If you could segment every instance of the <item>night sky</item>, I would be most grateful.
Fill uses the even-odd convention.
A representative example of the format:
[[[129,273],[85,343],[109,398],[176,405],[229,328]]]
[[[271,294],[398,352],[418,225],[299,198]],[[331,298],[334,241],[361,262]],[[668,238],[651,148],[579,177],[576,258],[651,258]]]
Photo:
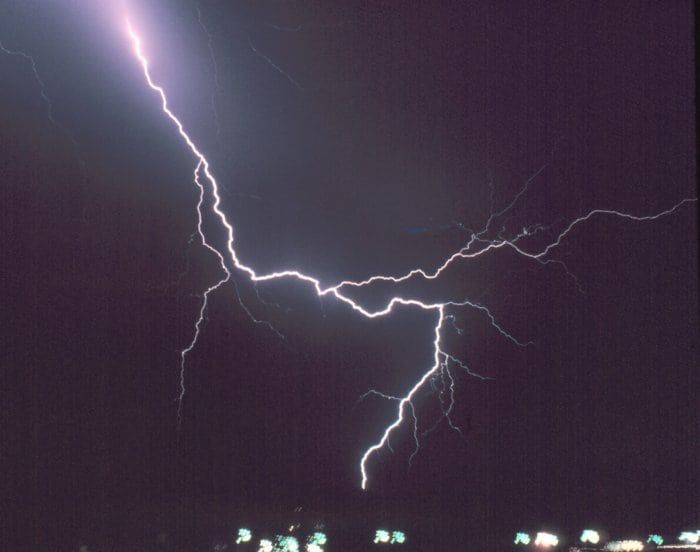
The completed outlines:
[[[651,216],[697,195],[692,2],[440,2],[142,1],[122,9],[117,2],[0,0],[0,40],[6,49],[33,55],[51,110],[27,58],[0,52],[0,461],[2,468],[3,539],[66,550],[83,539],[118,541],[167,529],[187,541],[303,506],[331,528],[399,523],[409,534],[436,527],[456,539],[466,534],[495,550],[518,529],[550,528],[572,533],[594,524],[618,536],[678,530],[700,524],[700,456],[697,203],[687,203],[668,216],[644,223],[601,214],[576,227],[547,258],[565,263],[538,264],[506,248],[455,264],[435,281],[376,286],[351,296],[375,309],[396,293],[432,301],[472,299],[488,307],[500,325],[528,347],[519,347],[496,331],[482,311],[459,307],[444,331],[444,346],[488,381],[455,370],[454,432],[444,420],[422,442],[409,470],[413,443],[408,422],[368,464],[369,489],[360,491],[359,458],[395,418],[396,404],[376,397],[357,400],[369,389],[403,396],[430,367],[436,313],[408,307],[371,321],[330,297],[318,298],[310,286],[289,280],[253,285],[242,273],[212,295],[201,335],[187,362],[180,424],[178,418],[180,351],[190,343],[204,290],[222,276],[216,257],[195,237],[197,192],[191,179],[196,162],[146,84],[125,32],[122,10],[128,11],[144,42],[154,79],[165,87],[173,110],[209,160],[222,191],[222,209],[235,226],[237,253],[260,273],[294,267],[325,283],[438,266],[530,182],[514,208],[494,223],[489,239],[511,238],[530,224],[546,227],[525,244],[540,250],[575,219],[597,208]],[[421,433],[440,419],[438,391],[428,383],[414,401]],[[204,226],[214,245],[223,248],[225,235],[210,217]],[[252,321],[238,302],[235,283],[245,307],[284,336]]]

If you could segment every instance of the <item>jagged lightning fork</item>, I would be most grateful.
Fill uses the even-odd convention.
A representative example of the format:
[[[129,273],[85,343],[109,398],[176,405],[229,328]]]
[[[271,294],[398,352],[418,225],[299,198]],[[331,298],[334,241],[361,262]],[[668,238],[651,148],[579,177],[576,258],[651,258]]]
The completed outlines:
[[[415,424],[415,413],[413,409],[412,398],[422,386],[441,366],[440,357],[440,347],[441,331],[445,316],[444,311],[445,307],[442,305],[437,308],[439,315],[434,331],[434,339],[433,343],[434,351],[434,362],[432,366],[400,401],[398,409],[398,415],[395,421],[386,428],[380,440],[376,443],[368,448],[361,459],[360,466],[362,478],[361,485],[362,489],[366,489],[368,478],[366,470],[366,464],[371,455],[380,450],[388,441],[392,432],[402,424],[407,404],[412,410]],[[411,458],[416,454],[418,446],[418,441],[416,433],[416,424],[414,427],[414,438],[416,441],[416,450],[412,453]]]
[[[185,368],[187,356],[195,346],[198,340],[206,314],[210,294],[226,283],[231,277],[231,273],[227,267],[224,258],[219,251],[210,244],[207,240],[203,230],[203,225],[202,206],[204,201],[205,191],[204,187],[199,180],[199,176],[202,165],[200,160],[194,172],[194,180],[200,191],[197,207],[198,220],[197,223],[197,232],[201,239],[202,245],[216,255],[220,262],[224,275],[219,281],[207,288],[202,296],[202,303],[200,308],[198,317],[195,323],[195,330],[191,342],[180,353],[181,358],[180,367],[180,393],[178,399],[178,425],[180,425],[182,420],[182,411],[183,399],[186,391],[185,384]]]
[[[210,294],[230,279],[234,268],[244,274],[253,282],[263,282],[287,278],[292,278],[312,285],[318,297],[331,295],[365,317],[372,319],[388,315],[397,307],[414,307],[437,314],[433,343],[433,364],[403,397],[396,397],[372,390],[368,393],[398,401],[397,417],[384,431],[380,439],[365,451],[360,461],[361,485],[364,490],[368,485],[367,463],[371,457],[389,443],[390,436],[403,422],[408,408],[414,419],[413,433],[416,445],[412,458],[419,447],[416,415],[412,400],[423,385],[450,362],[468,371],[465,364],[441,348],[441,334],[446,320],[454,323],[453,315],[446,313],[448,308],[467,307],[484,312],[493,327],[503,336],[518,346],[526,346],[498,324],[489,309],[478,303],[468,300],[427,303],[418,299],[392,296],[384,307],[372,311],[341,292],[345,287],[358,288],[380,281],[398,284],[417,276],[430,280],[436,279],[441,273],[458,260],[474,258],[503,249],[511,249],[523,257],[541,264],[551,262],[546,257],[576,226],[596,215],[609,215],[637,221],[653,220],[672,213],[684,205],[698,199],[685,199],[670,208],[655,215],[638,216],[612,210],[596,209],[572,221],[559,233],[555,239],[538,252],[527,251],[519,244],[541,226],[526,227],[511,240],[500,235],[495,239],[486,239],[492,221],[509,213],[532,180],[544,167],[525,183],[525,187],[505,208],[490,216],[484,228],[476,233],[472,233],[466,245],[446,258],[443,263],[432,271],[421,268],[415,268],[400,276],[375,275],[360,281],[345,280],[333,286],[323,287],[320,280],[296,270],[284,270],[258,275],[253,268],[242,263],[234,247],[234,229],[221,208],[219,187],[206,158],[199,150],[185,130],[183,124],[170,110],[164,89],[153,81],[149,69],[149,63],[143,52],[141,41],[127,19],[126,26],[135,54],[141,65],[148,86],[160,96],[162,110],[171,121],[198,162],[195,171],[195,182],[200,190],[200,199],[197,206],[198,218],[198,231],[204,245],[217,255],[225,276],[205,292],[193,339],[187,348],[182,351],[182,376],[187,355],[197,343]],[[213,200],[211,209],[226,233],[226,255],[207,242],[202,226],[202,209],[205,187],[199,178],[202,173],[206,179]],[[450,381],[450,405],[444,413],[453,428],[458,429],[449,418],[454,402],[454,381],[448,369],[447,374]],[[184,394],[184,385],[180,388]]]
[[[202,212],[202,206],[204,201],[205,189],[199,178],[202,165],[201,160],[195,169],[194,178],[194,182],[201,192],[197,206],[197,232],[201,239],[203,245],[217,256],[221,267],[228,276],[227,278],[220,282],[217,288],[228,281],[232,282],[235,289],[235,294],[239,304],[252,322],[266,327],[284,340],[285,336],[274,327],[269,321],[256,318],[244,302],[241,296],[239,288],[234,276],[227,267],[223,255],[207,241],[203,228],[203,222],[204,216]],[[183,399],[181,395],[180,402]]]

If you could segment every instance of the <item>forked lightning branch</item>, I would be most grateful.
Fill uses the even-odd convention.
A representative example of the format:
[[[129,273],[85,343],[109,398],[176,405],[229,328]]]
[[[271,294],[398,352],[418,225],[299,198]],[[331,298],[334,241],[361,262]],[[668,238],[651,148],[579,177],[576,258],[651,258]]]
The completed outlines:
[[[464,370],[473,375],[464,362],[445,350],[443,335],[452,325],[445,323],[454,320],[453,312],[457,309],[471,308],[486,318],[496,332],[520,346],[525,346],[499,324],[487,307],[464,298],[428,302],[412,296],[393,295],[381,308],[372,309],[347,295],[347,290],[371,285],[376,282],[398,284],[414,278],[435,280],[451,265],[503,250],[509,250],[530,261],[541,264],[560,262],[547,257],[575,227],[597,217],[617,217],[634,222],[654,221],[698,200],[694,198],[684,199],[665,210],[654,214],[638,215],[606,209],[596,209],[570,221],[549,243],[535,251],[529,250],[527,238],[543,229],[540,224],[525,228],[511,238],[502,237],[490,238],[493,221],[507,214],[527,191],[529,181],[507,206],[498,212],[491,214],[485,226],[477,232],[473,232],[465,245],[450,255],[436,268],[428,269],[418,266],[404,274],[394,275],[372,275],[360,281],[345,280],[325,288],[319,279],[296,269],[284,269],[261,275],[239,258],[235,245],[233,225],[222,209],[219,186],[208,161],[189,135],[180,119],[170,109],[165,89],[152,79],[148,59],[139,34],[127,18],[125,26],[135,56],[141,66],[146,83],[158,97],[163,114],[171,121],[193,157],[194,184],[199,189],[199,199],[196,205],[198,235],[202,245],[217,257],[223,275],[204,291],[198,317],[195,323],[191,341],[181,352],[180,406],[185,394],[185,367],[188,354],[196,347],[211,294],[230,280],[234,271],[246,276],[251,282],[258,283],[282,279],[293,279],[312,287],[318,296],[332,296],[366,319],[388,316],[400,308],[433,313],[435,322],[432,334],[426,337],[426,343],[432,343],[432,363],[404,396],[392,396],[373,390],[369,392],[396,402],[396,417],[378,435],[377,441],[366,449],[360,460],[361,488],[366,489],[368,485],[368,465],[378,451],[388,446],[391,434],[407,421],[412,424],[416,454],[419,446],[418,418],[412,399],[435,375],[444,378],[449,388],[449,401],[441,401],[442,415],[452,428],[459,431],[451,416],[455,400],[453,370]],[[207,236],[203,224],[205,203],[210,206],[210,213],[226,236],[225,248],[217,248]]]

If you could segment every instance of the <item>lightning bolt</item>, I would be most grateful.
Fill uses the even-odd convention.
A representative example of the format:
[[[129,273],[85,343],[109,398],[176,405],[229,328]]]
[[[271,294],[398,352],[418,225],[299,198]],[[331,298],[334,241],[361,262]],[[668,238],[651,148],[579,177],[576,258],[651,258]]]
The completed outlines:
[[[205,194],[205,189],[199,179],[200,171],[202,167],[201,159],[194,171],[194,181],[200,192],[197,207],[198,218],[197,225],[197,232],[201,239],[202,245],[216,255],[219,260],[224,276],[215,283],[206,289],[202,296],[202,301],[198,317],[195,323],[195,330],[191,342],[180,353],[181,358],[180,367],[180,393],[178,399],[178,424],[181,424],[183,399],[186,391],[185,382],[185,374],[186,360],[188,355],[195,346],[198,340],[206,314],[210,294],[217,290],[231,278],[231,273],[227,267],[223,255],[207,241],[206,236],[202,227],[203,223],[202,210]]]
[[[14,50],[7,48],[0,40],[0,50],[6,54],[11,56],[24,58],[29,63],[35,80],[39,86],[41,97],[47,108],[47,115],[50,122],[62,130],[66,131],[55,119],[53,115],[53,105],[48,95],[46,86],[37,68],[36,60],[32,55],[20,50]]]
[[[246,276],[253,284],[282,279],[293,279],[312,286],[319,297],[331,296],[364,317],[371,319],[390,315],[398,307],[414,308],[432,314],[435,318],[432,343],[432,363],[405,395],[399,397],[372,390],[362,396],[374,395],[397,403],[396,418],[384,430],[379,439],[365,450],[359,464],[362,489],[366,489],[369,481],[367,470],[370,459],[384,447],[390,448],[390,439],[393,432],[402,426],[407,416],[412,417],[415,446],[411,459],[419,450],[418,423],[413,400],[426,383],[440,374],[449,381],[450,402],[442,411],[452,429],[459,430],[450,417],[455,402],[453,377],[449,369],[449,363],[477,377],[483,377],[471,372],[465,363],[443,349],[442,335],[447,322],[461,334],[451,310],[462,307],[473,309],[485,315],[492,327],[506,339],[521,347],[530,344],[521,342],[501,327],[487,307],[469,300],[428,302],[412,297],[392,296],[381,309],[372,310],[346,295],[345,290],[369,286],[377,282],[402,283],[414,278],[434,281],[450,266],[462,260],[468,260],[501,250],[511,250],[526,259],[542,264],[548,264],[555,261],[546,257],[575,227],[596,216],[611,216],[638,222],[652,221],[671,214],[685,205],[697,201],[697,198],[684,199],[665,211],[649,215],[635,215],[609,209],[595,209],[573,220],[558,233],[555,238],[539,250],[528,250],[523,243],[530,236],[545,229],[540,225],[524,228],[511,239],[502,238],[503,230],[494,238],[488,238],[493,223],[510,212],[535,178],[543,171],[544,166],[528,180],[520,192],[501,210],[491,214],[484,227],[479,232],[472,232],[467,242],[462,248],[448,256],[440,265],[433,269],[415,268],[398,275],[374,275],[360,281],[344,280],[332,286],[324,287],[319,279],[297,270],[289,269],[260,274],[241,261],[234,246],[234,228],[221,208],[219,185],[204,154],[199,150],[176,115],[170,110],[165,90],[152,79],[149,62],[143,50],[141,39],[127,19],[126,30],[147,84],[159,97],[162,111],[171,121],[197,162],[194,174],[194,181],[200,192],[197,208],[198,220],[197,230],[202,244],[218,258],[224,276],[205,291],[191,342],[181,353],[181,386],[180,405],[184,396],[184,377],[186,358],[196,345],[202,329],[208,302],[212,294],[231,279],[234,271]],[[220,251],[207,240],[202,224],[204,199],[206,190],[212,195],[211,212],[226,234],[225,251]]]
[[[268,55],[266,54],[256,47],[249,33],[248,36],[248,43],[251,50],[254,54],[263,60],[278,73],[286,79],[299,91],[305,91],[310,89],[301,85],[290,73],[286,71]]]
[[[27,61],[31,69],[34,78],[39,87],[40,95],[46,107],[47,117],[50,123],[62,132],[71,141],[74,152],[80,165],[84,182],[86,178],[86,164],[79,150],[78,144],[72,133],[63,125],[55,119],[53,112],[53,104],[49,96],[45,82],[41,77],[37,65],[36,58],[32,55],[24,51],[9,49],[0,40],[0,51],[10,56],[23,58]]]

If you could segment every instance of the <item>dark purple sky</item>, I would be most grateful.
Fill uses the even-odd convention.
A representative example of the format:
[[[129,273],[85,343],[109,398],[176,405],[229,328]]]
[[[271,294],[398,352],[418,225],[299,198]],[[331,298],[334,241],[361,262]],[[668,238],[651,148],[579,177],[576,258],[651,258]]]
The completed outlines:
[[[273,322],[287,339],[249,321],[230,285],[213,294],[204,333],[189,359],[181,432],[176,431],[179,352],[191,339],[202,291],[219,277],[215,258],[189,237],[195,229],[194,162],[144,82],[119,23],[107,9],[69,0],[52,3],[11,1],[0,7],[0,42],[34,56],[57,122],[52,124],[27,60],[0,53],[0,294],[2,441],[6,496],[14,525],[41,543],[66,544],[85,535],[116,534],[138,526],[137,517],[197,534],[230,512],[266,512],[301,505],[372,527],[386,521],[444,527],[444,532],[501,542],[517,529],[548,526],[573,533],[596,523],[614,533],[679,530],[700,520],[699,484],[697,211],[694,203],[651,223],[596,216],[569,234],[550,258],[565,262],[582,288],[558,265],[541,266],[506,251],[456,265],[435,283],[405,286],[402,292],[435,299],[468,297],[485,303],[508,332],[534,344],[522,350],[498,334],[478,311],[459,309],[446,346],[490,382],[457,373],[454,421],[464,428],[464,439],[443,423],[423,441],[409,471],[412,442],[406,426],[369,465],[370,491],[359,493],[358,459],[391,421],[396,406],[373,398],[356,402],[368,388],[404,394],[430,364],[433,315],[409,309],[372,322],[292,281],[253,288],[239,276],[241,296],[257,315]],[[543,167],[518,204],[500,223],[510,237],[529,224],[546,224],[548,240],[577,217],[599,207],[647,216],[696,195],[693,11],[690,2],[345,2],[341,4],[283,2],[199,2],[218,68],[218,91],[195,2],[144,2],[136,16],[157,78],[167,89],[175,109],[208,157],[225,193],[222,207],[236,226],[239,254],[259,271],[297,267],[328,282],[436,265],[466,241],[465,228],[482,228],[494,204],[499,210]],[[437,398],[428,385],[415,404],[423,430],[437,421]]]

